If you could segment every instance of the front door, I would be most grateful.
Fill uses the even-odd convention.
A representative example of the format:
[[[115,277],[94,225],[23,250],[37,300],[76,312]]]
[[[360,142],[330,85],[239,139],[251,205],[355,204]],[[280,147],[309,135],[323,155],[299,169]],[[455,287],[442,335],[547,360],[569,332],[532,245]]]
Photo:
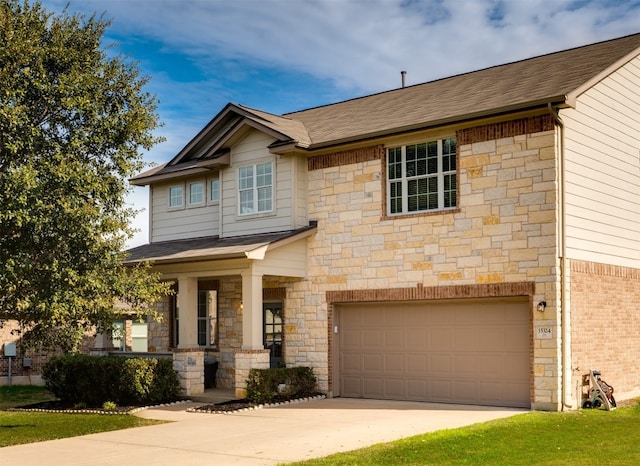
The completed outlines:
[[[283,363],[283,310],[282,303],[263,303],[263,310],[264,334],[264,348],[270,350],[270,368],[282,367]]]

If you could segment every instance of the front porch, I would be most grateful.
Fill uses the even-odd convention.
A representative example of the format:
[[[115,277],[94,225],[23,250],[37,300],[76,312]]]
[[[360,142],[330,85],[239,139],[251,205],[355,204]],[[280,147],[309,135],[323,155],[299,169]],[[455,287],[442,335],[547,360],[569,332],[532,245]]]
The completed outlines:
[[[233,390],[234,398],[244,398],[246,394],[246,382],[251,368],[266,368],[283,364],[284,342],[284,317],[288,291],[294,282],[306,277],[306,238],[315,232],[315,225],[301,230],[275,235],[256,235],[225,240],[215,239],[193,241],[171,242],[174,249],[168,253],[166,245],[153,244],[142,247],[145,254],[132,255],[128,262],[133,264],[148,259],[153,261],[154,270],[159,271],[165,280],[174,282],[175,295],[161,304],[159,308],[163,318],[161,323],[149,323],[148,351],[153,352],[171,351],[181,384],[181,394],[191,398],[205,393],[205,366],[209,360],[217,362],[216,389]]]

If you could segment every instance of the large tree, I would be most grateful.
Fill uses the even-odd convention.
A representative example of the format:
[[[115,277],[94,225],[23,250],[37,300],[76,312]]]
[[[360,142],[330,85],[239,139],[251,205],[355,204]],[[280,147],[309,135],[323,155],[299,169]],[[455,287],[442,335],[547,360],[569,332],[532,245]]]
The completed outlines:
[[[158,125],[155,97],[144,91],[147,79],[140,76],[136,63],[121,55],[109,54],[101,41],[109,22],[100,17],[49,13],[38,3],[31,4],[26,0],[0,0],[0,325],[14,319],[20,324],[24,344],[75,349],[83,335],[90,328],[109,329],[114,316],[114,302],[127,302],[131,313],[154,313],[147,307],[169,290],[147,267],[125,267],[122,262],[125,243],[132,233],[129,222],[134,213],[124,201],[129,188],[127,179],[143,167],[142,150],[151,148],[158,141],[152,132]]]

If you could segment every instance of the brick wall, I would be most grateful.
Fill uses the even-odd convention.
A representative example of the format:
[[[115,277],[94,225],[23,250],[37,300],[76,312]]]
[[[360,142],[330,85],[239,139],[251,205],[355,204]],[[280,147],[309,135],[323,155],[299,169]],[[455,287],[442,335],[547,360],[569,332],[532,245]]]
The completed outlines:
[[[640,395],[638,387],[640,379],[640,365],[637,360],[640,353],[640,270],[582,261],[571,261],[570,270],[570,289],[573,368],[576,382],[591,369],[601,370],[604,380],[615,387],[615,395],[618,400]]]

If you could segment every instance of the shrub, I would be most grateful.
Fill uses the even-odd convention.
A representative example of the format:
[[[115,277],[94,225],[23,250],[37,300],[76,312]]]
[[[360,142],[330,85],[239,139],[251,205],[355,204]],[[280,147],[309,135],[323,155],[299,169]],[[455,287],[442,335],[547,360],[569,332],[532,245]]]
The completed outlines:
[[[136,405],[156,403],[173,400],[177,397],[179,387],[177,375],[173,369],[171,360],[155,359],[76,355],[63,355],[54,357],[43,367],[43,377],[47,389],[62,401],[71,405],[85,404],[87,406],[98,407],[109,401],[122,405]]]
[[[292,367],[290,368],[252,369],[251,368],[247,382],[247,399],[256,403],[267,403],[311,396],[317,393],[316,388],[317,381],[311,368],[307,367]]]

